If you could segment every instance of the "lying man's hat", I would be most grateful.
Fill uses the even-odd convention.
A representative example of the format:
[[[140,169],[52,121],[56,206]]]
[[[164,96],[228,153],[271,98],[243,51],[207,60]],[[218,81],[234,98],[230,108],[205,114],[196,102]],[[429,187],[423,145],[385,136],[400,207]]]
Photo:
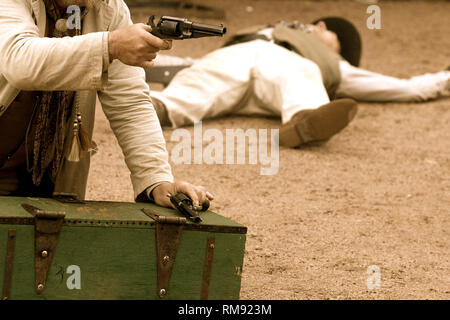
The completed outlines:
[[[359,66],[360,62],[361,54],[361,39],[359,33],[354,25],[350,22],[342,18],[336,17],[325,17],[316,20],[312,23],[316,25],[319,21],[323,21],[326,25],[328,30],[335,32],[340,42],[341,50],[340,54],[344,58],[351,64],[355,66]]]

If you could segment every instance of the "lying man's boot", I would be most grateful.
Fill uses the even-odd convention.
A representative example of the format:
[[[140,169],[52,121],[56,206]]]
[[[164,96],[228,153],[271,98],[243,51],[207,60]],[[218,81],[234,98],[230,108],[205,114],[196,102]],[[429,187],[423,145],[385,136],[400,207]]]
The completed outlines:
[[[161,127],[167,126],[171,126],[171,123],[169,119],[167,110],[165,104],[161,101],[154,97],[151,97],[151,99],[155,109],[160,122]]]
[[[296,113],[289,122],[281,126],[279,136],[281,146],[295,148],[307,143],[323,141],[327,140],[342,130],[350,123],[357,113],[357,103],[351,99],[337,99],[316,109],[312,109],[302,110]]]

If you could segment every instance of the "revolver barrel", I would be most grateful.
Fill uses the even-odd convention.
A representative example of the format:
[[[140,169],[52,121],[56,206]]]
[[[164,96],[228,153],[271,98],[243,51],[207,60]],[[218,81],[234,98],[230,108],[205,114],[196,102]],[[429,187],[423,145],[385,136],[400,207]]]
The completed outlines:
[[[223,26],[216,26],[198,23],[192,23],[191,28],[193,36],[191,37],[196,38],[208,36],[221,36],[225,34],[227,29]]]

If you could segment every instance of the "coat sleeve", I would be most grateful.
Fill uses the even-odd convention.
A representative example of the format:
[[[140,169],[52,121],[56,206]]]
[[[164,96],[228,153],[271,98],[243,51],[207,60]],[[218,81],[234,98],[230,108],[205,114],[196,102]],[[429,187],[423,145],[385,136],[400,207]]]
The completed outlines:
[[[105,71],[103,67],[103,57],[108,37],[107,32],[98,32],[76,37],[54,38],[45,38],[39,37],[39,30],[35,23],[32,9],[28,0],[0,0],[0,72],[12,86],[22,90],[96,90],[101,89],[106,79]]]
[[[131,173],[131,178],[136,198],[148,187],[164,181],[172,182],[173,178],[168,158],[165,141],[156,112],[150,100],[149,88],[145,80],[145,73],[142,68],[128,66],[116,59],[108,68],[108,82],[104,90],[97,92],[105,114],[108,119],[124,155],[126,163]],[[129,11],[125,4],[120,0],[110,0],[115,3],[119,9],[111,24],[111,30],[126,26],[132,23]]]

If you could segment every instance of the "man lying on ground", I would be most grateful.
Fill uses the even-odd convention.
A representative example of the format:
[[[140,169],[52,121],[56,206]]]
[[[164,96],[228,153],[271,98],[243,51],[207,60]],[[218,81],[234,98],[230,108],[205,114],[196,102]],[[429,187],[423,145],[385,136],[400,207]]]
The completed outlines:
[[[450,70],[413,77],[409,79],[400,79],[372,72],[359,68],[361,52],[361,41],[358,31],[349,21],[336,17],[320,18],[312,24],[289,23],[281,22],[273,26],[259,26],[244,30],[231,38],[223,47],[212,52],[197,60],[172,57],[167,57],[172,64],[187,64],[191,66],[179,72],[162,92],[152,91],[151,95],[162,125],[176,127],[192,124],[200,120],[227,115],[257,115],[281,117],[280,144],[289,147],[296,147],[309,142],[326,141],[347,126],[356,114],[357,108],[355,101],[424,101],[450,95]],[[164,63],[161,59],[156,65]]]

